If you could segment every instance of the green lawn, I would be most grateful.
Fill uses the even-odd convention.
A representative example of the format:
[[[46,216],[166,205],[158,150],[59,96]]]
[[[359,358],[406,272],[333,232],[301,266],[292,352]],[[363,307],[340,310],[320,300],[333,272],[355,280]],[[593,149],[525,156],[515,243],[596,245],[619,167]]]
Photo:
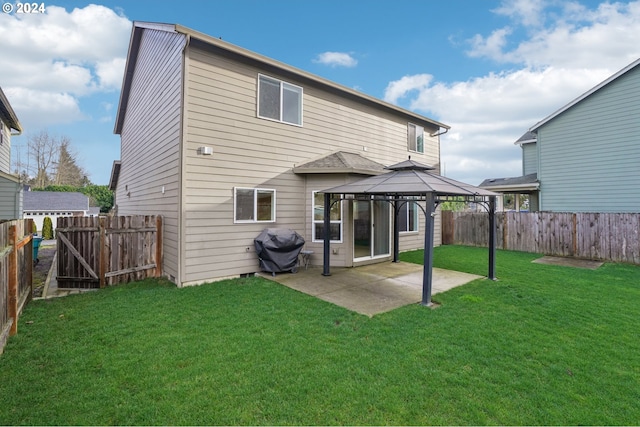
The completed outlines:
[[[19,334],[11,338],[0,360],[0,425],[10,424],[112,424],[391,425],[441,424],[452,425],[550,425],[632,425],[640,423],[640,266],[607,264],[595,271],[530,263],[539,255],[511,252],[497,252],[497,282],[478,280],[433,298],[442,305],[435,310],[413,304],[370,319],[260,278],[234,280],[184,289],[153,280],[121,286],[82,295],[30,303],[20,319]],[[487,249],[448,246],[435,249],[434,266],[486,275]],[[420,252],[403,254],[404,260],[423,259]]]

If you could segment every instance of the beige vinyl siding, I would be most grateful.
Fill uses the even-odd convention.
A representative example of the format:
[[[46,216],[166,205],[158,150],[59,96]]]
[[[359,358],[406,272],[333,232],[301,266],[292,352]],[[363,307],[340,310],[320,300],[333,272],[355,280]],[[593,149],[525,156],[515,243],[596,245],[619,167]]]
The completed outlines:
[[[182,53],[186,40],[184,35],[145,29],[142,35],[138,57],[121,134],[121,168],[116,195],[118,215],[158,214],[164,217],[164,273],[179,278],[179,212],[181,113],[182,89]]]
[[[184,173],[184,282],[197,283],[211,279],[255,272],[258,266],[252,240],[266,227],[288,227],[296,230],[311,242],[309,206],[310,191],[305,184],[305,175],[294,175],[291,170],[294,165],[336,150],[357,152],[371,159],[387,165],[406,160],[408,155],[423,163],[438,165],[440,156],[438,138],[428,136],[428,132],[438,131],[426,123],[418,123],[425,127],[425,154],[409,153],[407,149],[407,124],[416,120],[341,97],[305,83],[190,47],[186,66]],[[303,127],[294,126],[256,118],[257,77],[260,73],[303,87]],[[276,189],[276,223],[233,224],[233,187],[255,187]],[[198,147],[212,147],[213,156],[198,155]]]

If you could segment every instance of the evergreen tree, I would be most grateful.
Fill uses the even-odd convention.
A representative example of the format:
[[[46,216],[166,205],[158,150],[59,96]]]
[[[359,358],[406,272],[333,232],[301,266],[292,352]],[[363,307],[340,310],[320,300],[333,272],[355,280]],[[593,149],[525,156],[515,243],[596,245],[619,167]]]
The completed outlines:
[[[47,240],[53,239],[53,230],[52,219],[48,216],[46,216],[43,221],[42,237]]]
[[[63,136],[60,140],[59,154],[58,159],[55,165],[56,172],[55,173],[54,183],[57,185],[66,185],[78,187],[87,185],[89,182],[86,171],[76,163],[76,154],[71,149],[70,140]]]

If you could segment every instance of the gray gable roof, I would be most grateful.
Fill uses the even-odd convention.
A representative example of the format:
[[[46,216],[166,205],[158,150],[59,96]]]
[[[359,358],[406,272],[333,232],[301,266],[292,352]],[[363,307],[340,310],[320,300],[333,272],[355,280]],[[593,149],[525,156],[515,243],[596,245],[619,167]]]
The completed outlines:
[[[537,178],[537,173],[534,173],[517,177],[485,179],[479,186],[480,187],[494,190],[501,189],[507,189],[511,187],[515,189],[521,188],[532,189],[537,189],[539,185]]]
[[[368,175],[376,175],[385,173],[385,166],[381,164],[364,157],[359,154],[341,151],[337,151],[323,157],[303,163],[294,167],[293,172],[298,174],[313,173],[352,173]]]
[[[24,193],[24,211],[87,211],[89,208],[89,198],[84,194],[76,192],[58,192],[36,191],[29,191]]]
[[[520,137],[514,144],[516,145],[520,145],[528,143],[532,143],[537,142],[537,135],[532,132],[528,131]]]
[[[491,191],[435,174],[430,171],[431,167],[409,160],[385,168],[392,171],[381,175],[371,176],[355,182],[323,190],[322,193],[345,194],[391,195],[410,195],[421,196],[427,193],[432,193],[438,196],[493,196],[498,195]]]

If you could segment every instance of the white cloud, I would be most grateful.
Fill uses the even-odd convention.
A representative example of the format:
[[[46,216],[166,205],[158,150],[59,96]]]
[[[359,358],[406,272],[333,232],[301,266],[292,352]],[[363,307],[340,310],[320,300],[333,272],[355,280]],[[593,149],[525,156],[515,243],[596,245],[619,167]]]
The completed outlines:
[[[530,127],[630,63],[640,57],[640,46],[637,42],[637,36],[640,32],[640,0],[627,3],[604,3],[591,10],[572,2],[536,2],[532,0],[506,1],[494,12],[511,18],[509,26],[492,31],[488,36],[478,35],[468,41],[471,47],[468,56],[515,64],[513,69],[453,83],[435,82],[429,74],[405,76],[387,86],[384,98],[391,102],[400,103],[452,126],[451,131],[442,137],[442,163],[448,176],[473,184],[478,184],[484,179],[521,175],[521,148],[512,144]],[[529,35],[519,42],[515,37],[524,32]]]
[[[503,60],[504,55],[503,51],[507,43],[507,37],[511,34],[512,30],[509,28],[501,28],[492,32],[491,35],[486,38],[480,35],[475,35],[470,41],[472,48],[468,53],[470,57],[486,57]]]
[[[317,55],[313,62],[334,67],[345,67],[350,68],[356,66],[358,62],[355,58],[348,53],[338,52],[325,52]]]
[[[44,127],[54,124],[63,124],[86,119],[86,116],[81,112],[78,101],[75,97],[65,93],[58,93],[46,92],[24,88],[7,88],[6,93],[15,111],[20,111],[20,115],[16,112],[25,130],[34,131],[25,127],[23,123],[38,123],[40,127]]]
[[[390,82],[385,90],[384,100],[393,103],[397,103],[400,99],[405,97],[410,93],[416,91],[419,93],[428,89],[433,77],[432,75],[426,74],[418,74],[420,75],[406,76],[403,77],[399,80]]]
[[[506,16],[526,27],[536,27],[542,25],[544,21],[543,11],[548,2],[541,0],[510,0],[508,1],[503,1],[501,6],[493,10],[494,13]]]
[[[76,8],[68,13],[63,7],[47,6],[45,15],[0,14],[0,68],[2,72],[0,83],[5,91],[11,94],[11,102],[24,128],[32,130],[56,123],[68,123],[89,117],[80,110],[80,99],[99,93],[114,91],[120,88],[132,22],[107,7],[91,4],[83,8]]]
[[[488,36],[476,35],[470,40],[471,48],[467,53],[473,57],[482,57],[505,63],[521,64],[538,67],[552,65],[558,67],[589,68],[595,65],[604,64],[611,68],[620,68],[636,59],[638,55],[638,42],[637,35],[640,28],[640,1],[634,1],[627,3],[601,3],[594,11],[572,2],[555,3],[556,8],[545,17],[539,17],[534,20],[539,21],[555,19],[548,26],[532,27],[533,23],[523,18],[527,9],[522,10],[515,7],[520,3],[529,3],[516,0],[498,9],[503,14],[510,10],[509,16],[517,22],[522,22],[529,34],[528,38],[509,50],[508,37],[513,31],[511,26],[495,30]],[[539,16],[544,12],[541,8],[536,12]]]
[[[125,67],[126,59],[125,57],[117,57],[104,61],[99,61],[96,63],[95,72],[98,78],[99,85],[106,90],[113,89],[120,89],[120,85],[122,84],[123,72]]]

